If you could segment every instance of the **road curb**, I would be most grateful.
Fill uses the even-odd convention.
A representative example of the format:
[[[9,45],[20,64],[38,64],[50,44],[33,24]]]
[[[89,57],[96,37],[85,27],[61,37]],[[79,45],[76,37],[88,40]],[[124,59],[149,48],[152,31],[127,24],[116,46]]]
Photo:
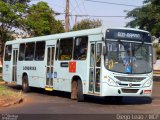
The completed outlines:
[[[0,105],[0,107],[7,107],[15,104],[19,104],[23,102],[25,100],[23,98],[19,98],[19,99],[11,101],[12,102],[8,102]]]

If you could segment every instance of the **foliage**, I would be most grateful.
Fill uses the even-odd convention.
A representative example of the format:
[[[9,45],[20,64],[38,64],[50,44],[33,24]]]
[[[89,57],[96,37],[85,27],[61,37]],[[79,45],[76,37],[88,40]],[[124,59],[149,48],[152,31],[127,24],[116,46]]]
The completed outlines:
[[[157,58],[160,59],[160,43],[154,43],[153,46],[156,50]]]
[[[158,38],[160,35],[160,11],[159,13],[160,9],[160,1],[158,0],[145,0],[143,6],[139,8],[136,8],[132,10],[127,13],[127,17],[125,18],[130,18],[134,19],[129,22],[128,22],[126,26],[133,27],[138,27],[138,28],[150,31],[152,34],[153,35],[157,36]]]
[[[40,2],[35,5],[30,6],[27,4],[31,1],[29,0],[0,0],[0,46],[0,55],[3,55],[3,50],[5,42],[9,40],[14,39],[13,34],[19,34],[21,30],[23,35],[25,33],[31,36],[33,36],[46,35],[60,32],[64,32],[64,29],[62,23],[59,21],[55,20],[54,16],[54,12],[52,10],[48,5],[48,4],[44,2]]]
[[[30,0],[0,0],[6,3],[12,4],[13,5],[17,3],[19,3],[27,5],[28,2],[30,2]]]
[[[28,10],[27,15],[25,21],[25,29],[30,36],[34,36],[47,35],[57,33],[64,32],[64,29],[62,23],[59,21],[55,20],[54,15],[54,11],[50,8],[46,2],[39,2],[39,3],[32,5]]]
[[[91,20],[89,19],[85,19],[81,21],[73,26],[73,31],[86,29],[95,28],[101,26],[102,24],[100,20],[93,20],[95,19]]]
[[[15,31],[13,28],[15,28],[15,29],[20,27],[21,26],[21,22],[22,18],[24,12],[27,7],[27,3],[26,1],[28,0],[0,0],[0,39],[1,49],[0,54],[1,56],[3,54],[3,50],[5,42],[12,39],[12,34],[16,32]]]

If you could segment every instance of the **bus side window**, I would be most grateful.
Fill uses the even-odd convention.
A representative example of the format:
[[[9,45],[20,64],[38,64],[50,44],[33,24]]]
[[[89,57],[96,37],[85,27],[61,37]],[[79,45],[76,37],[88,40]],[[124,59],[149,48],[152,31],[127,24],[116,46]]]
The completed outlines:
[[[34,59],[34,55],[35,43],[33,42],[31,43],[26,43],[25,50],[25,60],[33,60]]]
[[[58,54],[59,46],[59,40],[57,40],[56,49],[56,56],[55,58],[57,61],[58,57],[59,52]]]
[[[5,50],[5,54],[4,61],[10,61],[11,59],[12,49],[12,45],[6,45]]]
[[[73,42],[73,38],[68,38],[66,39],[61,39],[60,42],[59,56],[59,58],[58,56],[59,60],[71,60],[72,56]]]
[[[85,60],[87,55],[88,40],[88,37],[77,37],[76,39],[75,37],[74,48],[74,59],[77,60]]]
[[[23,44],[20,44],[19,51],[19,61],[23,61],[25,58],[25,43],[21,43]]]
[[[44,60],[45,48],[45,41],[38,41],[40,42],[36,42],[35,56],[35,58],[33,58],[37,61],[41,61]]]

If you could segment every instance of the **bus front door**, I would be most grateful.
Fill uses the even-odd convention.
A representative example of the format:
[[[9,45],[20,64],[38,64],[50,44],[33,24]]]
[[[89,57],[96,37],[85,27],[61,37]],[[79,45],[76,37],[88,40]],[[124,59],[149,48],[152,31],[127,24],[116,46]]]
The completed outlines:
[[[53,75],[54,67],[54,61],[55,47],[53,46],[47,46],[47,58],[46,73],[46,88],[44,89],[49,90],[53,90],[53,83],[54,73]]]
[[[95,94],[99,94],[100,92],[100,81],[101,77],[100,79],[101,73],[101,63],[102,47],[102,43],[94,42],[93,41],[90,45],[90,62],[89,77],[89,93]]]
[[[18,49],[13,49],[12,55],[13,53],[12,57],[13,55],[13,60],[12,73],[12,82],[17,82],[17,59],[18,53]]]

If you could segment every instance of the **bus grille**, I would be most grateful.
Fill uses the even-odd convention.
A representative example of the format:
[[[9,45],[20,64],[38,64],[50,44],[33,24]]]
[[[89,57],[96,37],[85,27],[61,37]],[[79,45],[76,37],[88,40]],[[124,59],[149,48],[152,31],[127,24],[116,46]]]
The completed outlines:
[[[123,93],[137,93],[139,89],[121,89]]]
[[[140,82],[146,78],[144,77],[124,77],[116,76],[114,77],[121,81],[130,82]]]
[[[141,86],[141,84],[132,84],[132,87],[136,87]],[[119,83],[120,86],[128,86],[128,84]]]

